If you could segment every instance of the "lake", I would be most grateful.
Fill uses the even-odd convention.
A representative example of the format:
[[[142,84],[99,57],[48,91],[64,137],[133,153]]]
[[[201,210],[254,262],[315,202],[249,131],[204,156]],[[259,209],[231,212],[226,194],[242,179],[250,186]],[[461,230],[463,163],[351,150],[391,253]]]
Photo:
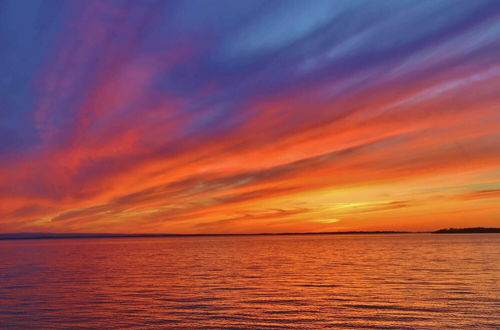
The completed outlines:
[[[500,328],[500,234],[387,234],[383,235],[322,235],[132,238],[69,239],[0,241],[0,328],[199,328],[392,328],[396,329],[459,328]]]

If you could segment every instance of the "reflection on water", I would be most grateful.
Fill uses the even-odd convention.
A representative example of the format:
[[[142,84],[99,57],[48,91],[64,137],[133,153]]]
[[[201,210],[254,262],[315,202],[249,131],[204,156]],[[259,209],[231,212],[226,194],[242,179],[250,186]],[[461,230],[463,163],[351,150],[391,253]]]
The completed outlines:
[[[467,328],[473,327],[490,328],[500,325],[500,235],[490,234],[454,235],[410,234],[402,235],[203,237],[0,241],[0,328],[21,327],[48,328],[66,327],[125,328],[130,327],[151,328],[174,327],[250,327],[319,328],[323,327],[412,328],[446,327]]]

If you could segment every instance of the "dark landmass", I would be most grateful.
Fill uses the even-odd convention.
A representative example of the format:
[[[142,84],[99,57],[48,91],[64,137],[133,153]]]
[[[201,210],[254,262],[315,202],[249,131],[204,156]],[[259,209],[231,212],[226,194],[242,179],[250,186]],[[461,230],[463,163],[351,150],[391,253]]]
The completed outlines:
[[[344,231],[342,232],[327,232],[283,233],[266,233],[244,234],[165,234],[124,234],[102,233],[12,233],[0,234],[0,240],[10,240],[33,239],[74,239],[81,238],[79,239],[98,238],[119,238],[166,237],[199,237],[222,236],[274,236],[297,235],[341,235],[364,234],[399,234],[410,233],[412,232],[396,231]]]
[[[302,232],[280,233],[266,233],[244,234],[157,234],[127,234],[105,233],[10,233],[0,234],[0,240],[14,240],[37,239],[81,239],[104,238],[144,238],[167,237],[199,237],[222,236],[275,236],[298,235],[358,235],[381,234],[404,234],[427,233],[445,234],[462,233],[500,233],[500,228],[489,228],[477,227],[475,228],[454,228],[442,229],[432,232],[418,232],[396,231],[349,231],[327,232]]]
[[[442,234],[464,233],[500,233],[500,228],[489,228],[479,227],[475,227],[473,228],[455,228],[441,229],[433,232],[433,233]]]

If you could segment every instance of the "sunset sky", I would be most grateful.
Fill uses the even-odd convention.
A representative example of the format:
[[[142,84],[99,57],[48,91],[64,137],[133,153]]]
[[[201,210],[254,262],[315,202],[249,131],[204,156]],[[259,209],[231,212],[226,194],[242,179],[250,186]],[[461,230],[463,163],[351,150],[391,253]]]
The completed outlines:
[[[0,232],[231,233],[367,230],[433,230],[446,227],[500,226],[500,1],[334,0],[321,1],[193,0],[186,1],[0,0]]]

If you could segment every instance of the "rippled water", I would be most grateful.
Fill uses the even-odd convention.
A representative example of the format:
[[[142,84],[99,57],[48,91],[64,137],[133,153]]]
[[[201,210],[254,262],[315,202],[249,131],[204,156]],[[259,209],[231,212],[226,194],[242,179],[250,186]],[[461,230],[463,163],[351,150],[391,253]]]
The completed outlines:
[[[401,235],[295,236],[204,237],[41,240],[0,241],[0,328],[32,327],[37,328],[109,328],[222,327],[243,328],[283,327],[314,328],[398,328],[492,328],[500,326],[500,234],[452,235],[409,234]]]

